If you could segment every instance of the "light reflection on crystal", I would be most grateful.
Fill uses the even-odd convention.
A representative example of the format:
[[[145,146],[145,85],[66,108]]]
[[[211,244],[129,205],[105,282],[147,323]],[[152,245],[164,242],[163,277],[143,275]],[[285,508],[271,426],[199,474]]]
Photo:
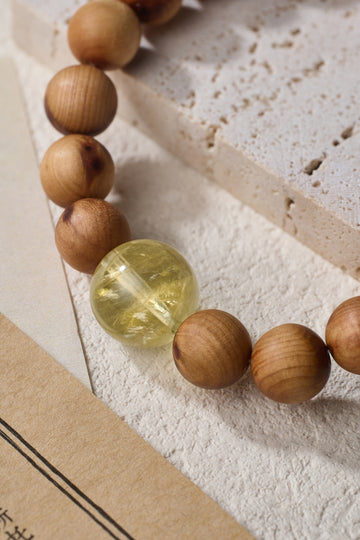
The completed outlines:
[[[135,240],[119,246],[106,255],[97,268],[92,279],[90,294],[92,309],[101,326],[115,338],[130,345],[144,347],[156,347],[170,342],[179,326],[198,306],[198,288],[195,276],[191,268],[184,258],[172,247],[154,240]]]

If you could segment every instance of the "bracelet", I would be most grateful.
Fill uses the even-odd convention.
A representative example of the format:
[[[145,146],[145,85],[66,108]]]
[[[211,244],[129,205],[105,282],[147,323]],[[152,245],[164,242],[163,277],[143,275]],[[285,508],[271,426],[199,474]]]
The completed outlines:
[[[45,192],[52,201],[65,208],[56,226],[55,239],[58,250],[65,261],[79,271],[92,274],[90,297],[93,313],[104,330],[120,341],[131,346],[156,347],[172,343],[173,356],[178,371],[191,383],[206,389],[223,388],[238,381],[249,367],[256,385],[266,397],[282,403],[299,403],[312,398],[322,390],[330,375],[331,365],[330,354],[343,369],[360,375],[360,297],[351,298],[336,308],[326,325],[325,342],[310,329],[298,324],[283,324],[265,333],[252,348],[251,338],[242,323],[231,314],[215,309],[197,311],[199,299],[196,277],[188,262],[172,247],[161,242],[147,239],[132,240],[127,220],[119,210],[104,200],[113,186],[115,170],[113,160],[106,148],[93,138],[108,127],[116,114],[118,93],[104,70],[121,69],[134,58],[141,40],[141,24],[164,24],[175,16],[181,6],[181,0],[94,0],[78,9],[69,22],[68,37],[70,48],[80,64],[64,68],[52,78],[46,90],[44,104],[49,121],[65,136],[54,143],[44,155],[40,169],[41,182]]]

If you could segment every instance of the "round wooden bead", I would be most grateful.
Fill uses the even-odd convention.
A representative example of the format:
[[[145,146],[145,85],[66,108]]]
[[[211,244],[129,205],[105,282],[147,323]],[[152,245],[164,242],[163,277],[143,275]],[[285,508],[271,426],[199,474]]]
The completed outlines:
[[[161,25],[166,23],[176,15],[180,9],[182,4],[182,0],[121,0],[130,6],[136,13],[142,23],[147,23],[155,25]]]
[[[117,107],[117,94],[113,83],[101,70],[89,65],[69,66],[57,73],[51,80],[48,85],[45,96],[45,110],[50,121],[56,129],[65,134],[76,133],[95,135],[105,130],[114,118]]]
[[[48,197],[59,206],[65,207],[80,199],[89,197],[94,198],[105,198],[113,187],[115,170],[111,155],[102,144],[89,136],[76,134],[66,136],[52,144],[43,157],[40,169],[40,177],[43,188]]]
[[[183,322],[176,333],[173,343],[173,355],[177,369],[188,381],[197,386],[208,389],[219,389],[235,383],[245,372],[249,364],[251,352],[251,339],[246,329],[238,319],[228,313],[219,310],[211,309],[194,313]]]
[[[260,338],[254,347],[251,359],[251,369],[254,380],[261,392],[271,399],[283,403],[299,403],[310,399],[320,392],[325,385],[330,374],[331,364],[327,349],[321,338],[313,331],[301,325],[295,324],[284,324],[269,331]]]
[[[325,339],[331,353],[336,362],[344,369],[352,373],[360,375],[360,297],[358,296],[347,300],[338,306],[332,314],[327,324]]]
[[[124,215],[112,205],[102,199],[80,199],[65,209],[58,222],[55,232],[55,239],[57,247],[64,260],[76,270],[92,274],[101,260],[106,254],[117,246],[130,240],[130,228]]]
[[[140,43],[141,31],[139,19],[131,8],[118,0],[95,0],[80,7],[73,16],[70,21],[68,29],[68,39],[69,45],[75,57],[81,62],[86,64],[90,63],[102,69],[114,69],[123,67],[131,61],[137,52]]]

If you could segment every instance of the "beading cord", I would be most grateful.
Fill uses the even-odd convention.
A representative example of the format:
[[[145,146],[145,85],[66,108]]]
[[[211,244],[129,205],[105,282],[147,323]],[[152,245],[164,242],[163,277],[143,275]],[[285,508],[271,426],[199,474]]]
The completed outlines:
[[[350,298],[336,308],[326,325],[326,343],[312,330],[298,324],[283,324],[265,333],[252,348],[251,338],[244,325],[233,315],[217,309],[198,310],[198,288],[195,276],[187,261],[171,246],[152,240],[131,240],[128,222],[119,210],[104,200],[113,186],[115,170],[112,158],[106,148],[93,138],[108,127],[117,112],[117,91],[104,70],[121,69],[133,59],[139,47],[141,36],[141,24],[165,24],[177,14],[181,7],[181,0],[93,0],[78,9],[69,22],[68,33],[69,46],[80,64],[68,67],[57,73],[48,84],[45,96],[45,110],[50,121],[56,129],[65,135],[48,149],[41,163],[40,174],[44,191],[51,200],[65,209],[56,226],[55,237],[57,248],[66,262],[79,271],[93,274],[90,295],[94,315],[109,334],[127,344],[148,347],[159,346],[173,341],[173,355],[177,369],[191,384],[210,389],[222,388],[237,382],[249,367],[256,385],[265,396],[282,403],[299,403],[312,398],[322,390],[329,378],[331,369],[330,353],[342,369],[360,375],[360,297]]]

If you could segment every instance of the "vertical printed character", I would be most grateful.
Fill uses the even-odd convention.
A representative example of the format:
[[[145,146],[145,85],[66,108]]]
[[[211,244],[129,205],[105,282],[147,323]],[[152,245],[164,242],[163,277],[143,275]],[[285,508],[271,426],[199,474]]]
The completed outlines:
[[[12,522],[13,520],[9,515],[7,509],[3,510],[2,506],[1,508],[0,506],[0,526],[3,530],[7,528],[7,522]]]
[[[35,536],[31,534],[30,536],[25,536],[26,528],[24,528],[21,532],[17,526],[15,526],[14,530],[12,533],[8,531],[5,532],[9,540],[33,540]]]

